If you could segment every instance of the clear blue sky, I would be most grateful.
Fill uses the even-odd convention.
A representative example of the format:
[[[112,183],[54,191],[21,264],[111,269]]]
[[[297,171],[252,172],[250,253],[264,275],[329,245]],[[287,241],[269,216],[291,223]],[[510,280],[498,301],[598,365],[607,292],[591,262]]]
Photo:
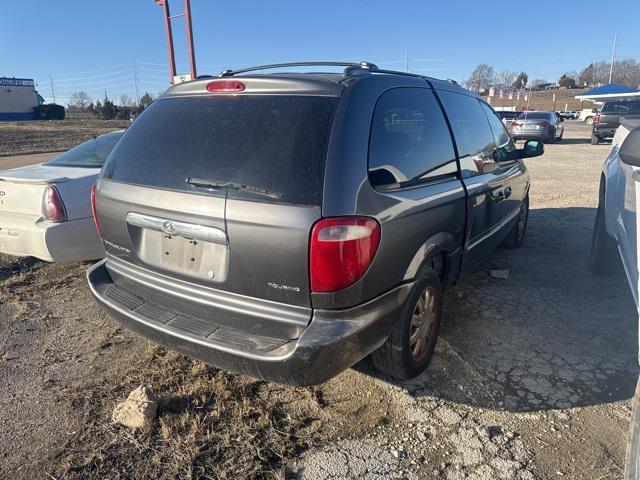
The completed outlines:
[[[525,70],[532,78],[544,78],[554,82],[564,71],[579,70],[592,61],[609,60],[614,32],[618,32],[617,58],[631,57],[640,60],[640,0],[620,0],[605,2],[554,0],[548,2],[478,1],[377,1],[324,0],[316,1],[192,0],[194,32],[199,73],[217,73],[224,68],[283,61],[304,60],[370,60],[387,68],[404,69],[405,50],[409,53],[410,68],[414,72],[463,81],[477,63],[489,63],[497,69]],[[85,90],[93,98],[103,97],[105,87],[108,95],[116,99],[124,93],[134,96],[132,62],[136,62],[141,91],[148,90],[156,94],[168,85],[167,47],[161,9],[151,0],[67,0],[63,1],[22,0],[4,2],[0,23],[0,75],[35,78],[43,95],[50,102],[49,74],[53,77],[58,102],[62,103],[75,90]],[[180,71],[188,72],[183,22],[179,19],[174,22],[175,45]],[[170,0],[173,14],[182,11],[183,0]]]

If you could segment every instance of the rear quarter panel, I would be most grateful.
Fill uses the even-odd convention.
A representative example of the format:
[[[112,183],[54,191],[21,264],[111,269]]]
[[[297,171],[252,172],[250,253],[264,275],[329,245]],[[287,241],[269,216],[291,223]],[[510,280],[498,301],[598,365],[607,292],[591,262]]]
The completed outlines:
[[[334,293],[312,294],[312,305],[317,308],[343,308],[367,301],[413,278],[428,255],[439,250],[453,251],[462,245],[466,218],[466,197],[461,182],[457,179],[390,192],[376,191],[368,181],[368,152],[371,123],[375,105],[380,95],[388,89],[396,87],[414,87],[431,88],[426,80],[418,77],[372,76],[358,80],[358,85],[345,91],[338,108],[329,150],[325,175],[322,216],[364,215],[376,218],[381,226],[380,246],[370,267],[363,277],[353,285]]]

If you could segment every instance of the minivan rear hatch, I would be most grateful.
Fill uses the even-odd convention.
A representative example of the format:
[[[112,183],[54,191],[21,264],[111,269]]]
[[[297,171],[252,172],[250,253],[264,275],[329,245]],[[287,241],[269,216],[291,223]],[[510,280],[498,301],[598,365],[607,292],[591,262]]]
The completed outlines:
[[[309,232],[321,213],[324,168],[331,128],[338,100],[337,95],[273,94],[212,95],[206,92],[195,95],[170,95],[155,101],[127,130],[106,163],[99,186],[99,219],[108,253],[120,260],[169,277],[224,291],[292,305],[310,307],[308,263]]]

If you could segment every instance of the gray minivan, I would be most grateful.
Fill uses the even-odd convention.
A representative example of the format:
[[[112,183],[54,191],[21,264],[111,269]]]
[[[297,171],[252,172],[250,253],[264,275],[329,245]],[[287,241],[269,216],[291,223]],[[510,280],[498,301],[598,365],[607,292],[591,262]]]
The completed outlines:
[[[253,69],[223,72],[219,77],[204,77],[172,87],[133,122],[111,154],[93,191],[94,217],[108,256],[87,272],[94,298],[126,326],[160,344],[226,369],[279,382],[300,385],[320,383],[371,354],[379,369],[398,378],[410,378],[424,371],[433,353],[441,319],[442,291],[501,244],[514,248],[522,244],[528,216],[529,177],[521,158],[541,155],[542,143],[531,140],[518,150],[495,112],[481,98],[452,82],[381,70],[371,63],[331,63],[323,66],[346,66],[342,73],[250,73]],[[317,63],[285,65],[309,68]]]

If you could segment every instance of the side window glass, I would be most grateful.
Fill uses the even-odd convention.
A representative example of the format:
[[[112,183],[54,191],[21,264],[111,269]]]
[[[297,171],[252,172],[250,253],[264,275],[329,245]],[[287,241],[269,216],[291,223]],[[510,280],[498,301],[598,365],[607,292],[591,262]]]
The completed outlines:
[[[493,133],[496,145],[499,151],[498,156],[501,151],[505,153],[504,157],[506,158],[508,152],[515,150],[515,145],[509,133],[506,129],[503,123],[491,107],[483,102],[481,104],[484,110]]]
[[[385,92],[378,101],[373,116],[369,149],[369,177],[371,184],[375,187],[397,188],[445,178],[457,175],[457,166],[451,136],[442,111],[432,90],[425,88],[397,88]]]
[[[493,156],[496,146],[492,130],[479,100],[468,95],[447,91],[437,91],[451,123],[458,150],[462,176],[467,177],[489,172],[497,168],[497,164],[493,161]]]

